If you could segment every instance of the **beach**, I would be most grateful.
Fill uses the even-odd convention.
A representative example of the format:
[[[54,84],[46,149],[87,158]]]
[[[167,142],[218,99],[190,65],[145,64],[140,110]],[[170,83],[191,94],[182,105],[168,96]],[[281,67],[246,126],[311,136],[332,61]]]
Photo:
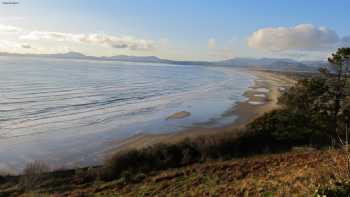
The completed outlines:
[[[211,127],[210,123],[199,126],[195,126],[176,132],[161,134],[139,134],[121,141],[114,141],[118,148],[112,147],[107,153],[107,155],[111,154],[117,151],[136,148],[137,149],[152,145],[158,143],[175,143],[185,139],[207,135],[229,132],[233,132],[240,128],[242,128],[250,122],[267,112],[279,108],[278,102],[278,98],[281,94],[285,90],[296,82],[295,80],[281,74],[277,74],[270,71],[250,70],[243,70],[240,72],[246,72],[256,77],[254,84],[247,89],[244,93],[244,95],[247,99],[235,105],[222,116],[231,116],[233,115],[237,117],[232,123],[221,127]],[[176,116],[185,112],[179,112],[174,114]]]
[[[113,88],[101,85],[97,92],[108,96],[97,102],[90,102],[91,98],[96,98],[95,93],[89,93],[90,91],[67,92],[65,89],[57,93],[46,93],[42,95],[32,94],[40,100],[34,102],[38,108],[38,113],[31,113],[32,119],[26,119],[21,122],[28,124],[19,125],[20,121],[14,122],[3,122],[10,132],[6,133],[6,127],[3,128],[4,135],[1,141],[1,154],[0,171],[11,172],[15,173],[21,170],[27,162],[38,160],[47,162],[53,169],[62,168],[70,168],[81,166],[99,165],[109,155],[121,150],[133,148],[140,148],[157,143],[174,143],[187,138],[229,132],[236,130],[262,114],[278,107],[277,100],[282,88],[283,90],[295,82],[282,75],[269,72],[249,70],[241,70],[229,68],[219,68],[197,67],[153,67],[156,76],[160,76],[159,68],[163,73],[173,71],[187,73],[188,69],[197,70],[199,79],[193,78],[202,82],[198,88],[191,89],[184,91],[177,89],[182,87],[183,76],[178,80],[173,80],[176,84],[166,83],[179,93],[153,98],[150,102],[143,100],[135,100],[131,107],[120,105],[122,109],[128,109],[131,115],[124,118],[135,117],[135,122],[128,122],[124,119],[118,119],[118,113],[105,113],[120,109],[118,101],[114,102],[114,96],[119,96],[118,92]],[[104,72],[115,67],[98,67],[90,66]],[[29,135],[5,138],[8,134],[29,134]],[[118,124],[126,123],[127,130],[118,129]],[[152,89],[146,91],[136,83],[135,87],[150,94],[152,93]],[[220,83],[206,80],[206,76],[210,79],[217,79]],[[38,128],[45,128],[42,133],[37,134],[32,132],[42,130]],[[63,126],[75,126],[71,128],[59,130]],[[29,103],[27,107],[31,110],[36,109]],[[193,75],[188,75],[188,82],[192,81]],[[150,122],[147,118],[155,118],[155,122]],[[66,104],[65,108],[58,108],[62,104]],[[136,68],[129,68],[131,74]],[[85,120],[76,125],[69,122],[77,123],[81,120]],[[39,127],[32,128],[37,122]],[[45,132],[51,127],[56,129]],[[26,101],[30,98],[19,98]],[[90,84],[83,88],[91,88]],[[117,84],[113,80],[110,84]],[[70,82],[66,87],[71,87]],[[152,109],[157,109],[155,114]],[[65,121],[57,121],[61,118]],[[151,67],[147,66],[148,72]],[[47,106],[52,103],[53,107]],[[27,91],[26,87],[23,91]],[[67,121],[68,117],[72,117]]]

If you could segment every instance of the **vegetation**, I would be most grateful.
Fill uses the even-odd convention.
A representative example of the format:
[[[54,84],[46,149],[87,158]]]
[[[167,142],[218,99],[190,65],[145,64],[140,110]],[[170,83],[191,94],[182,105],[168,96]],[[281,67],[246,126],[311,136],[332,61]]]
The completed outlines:
[[[218,196],[231,196],[234,194],[237,196],[263,196],[269,194],[272,196],[311,196],[317,190],[319,185],[327,185],[331,182],[336,182],[341,175],[337,169],[344,164],[344,158],[342,153],[336,150],[326,151],[315,151],[300,150],[285,153],[271,154],[266,154],[245,158],[222,161],[215,160],[187,165],[182,167],[159,171],[155,171],[148,173],[139,173],[133,178],[126,174],[122,177],[112,181],[90,180],[83,178],[91,169],[68,170],[55,172],[45,179],[43,179],[39,185],[30,191],[25,191],[21,190],[15,177],[10,181],[0,183],[1,196],[52,196],[56,197],[67,196],[182,196]]]
[[[316,191],[316,192],[318,195],[322,195],[334,197],[342,197],[349,196],[350,192],[350,183],[346,181],[344,182],[338,182],[334,184],[327,186],[323,187]]]
[[[34,162],[27,164],[27,165],[23,171],[23,175],[20,180],[21,185],[23,186],[24,190],[30,191],[31,190],[41,182],[41,180],[45,179],[47,176],[50,169],[48,165],[41,161],[34,161]]]
[[[145,173],[156,170],[162,170],[171,168],[175,168],[195,163],[199,163],[211,160],[224,160],[261,153],[274,152],[278,152],[293,147],[291,146],[286,146],[283,139],[279,140],[280,136],[278,133],[269,135],[252,132],[240,131],[241,135],[235,132],[212,136],[201,137],[194,139],[188,139],[175,144],[158,144],[138,150],[130,150],[117,153],[107,160],[106,161],[101,174],[103,180],[111,180],[119,178],[125,173],[131,174],[135,175],[139,173]]]

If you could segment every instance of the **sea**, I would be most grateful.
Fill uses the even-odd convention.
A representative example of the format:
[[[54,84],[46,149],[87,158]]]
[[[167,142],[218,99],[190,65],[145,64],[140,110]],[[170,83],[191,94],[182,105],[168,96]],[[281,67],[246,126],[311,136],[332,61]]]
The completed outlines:
[[[151,63],[132,63],[128,62],[22,57],[10,57],[2,56],[0,60],[0,172],[19,172],[27,163],[38,160],[44,161],[55,168],[63,168],[99,164],[104,158],[104,154],[110,150],[118,147],[118,143],[133,136],[143,134],[159,134],[179,131],[192,127],[219,127],[233,122],[237,118],[233,115],[227,115],[237,103],[245,100],[243,93],[253,84],[255,77],[243,71],[228,67],[205,66],[195,65],[175,65]],[[189,112],[190,116],[179,119],[167,119],[173,114],[181,111]]]

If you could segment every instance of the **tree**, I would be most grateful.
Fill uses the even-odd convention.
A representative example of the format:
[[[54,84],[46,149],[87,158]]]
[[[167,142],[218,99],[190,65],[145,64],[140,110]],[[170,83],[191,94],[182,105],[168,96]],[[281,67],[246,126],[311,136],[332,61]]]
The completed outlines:
[[[344,139],[345,137],[347,142],[347,132],[350,125],[350,86],[349,82],[350,72],[350,48],[339,48],[336,53],[332,54],[328,60],[330,64],[329,68],[324,68],[320,69],[320,75],[299,80],[295,86],[291,88],[279,98],[279,102],[291,113],[300,114],[298,117],[305,116],[305,126],[312,129],[315,132],[322,132],[328,136],[335,145],[337,141],[344,145]]]
[[[329,139],[333,137],[330,131],[332,127],[330,116],[330,107],[329,102],[332,98],[328,94],[329,88],[327,83],[327,79],[319,75],[309,78],[301,79],[292,87],[287,91],[279,98],[279,102],[287,111],[295,116],[300,118],[304,127],[310,129],[315,134],[312,136],[328,136]]]
[[[337,137],[341,142],[339,127],[339,117],[342,113],[342,110],[344,106],[345,102],[344,102],[346,97],[349,96],[349,80],[350,58],[350,48],[339,48],[335,54],[334,52],[328,60],[331,66],[329,70],[324,69],[320,71],[327,79],[329,86],[329,95],[334,98],[331,100],[332,110],[331,116],[333,124],[333,132],[332,130],[333,137]]]

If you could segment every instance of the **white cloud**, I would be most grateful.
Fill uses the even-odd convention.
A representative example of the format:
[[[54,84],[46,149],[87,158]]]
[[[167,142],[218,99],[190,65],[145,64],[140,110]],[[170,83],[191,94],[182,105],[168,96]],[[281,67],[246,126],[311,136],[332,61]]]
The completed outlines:
[[[28,53],[41,54],[60,53],[65,53],[71,51],[72,51],[72,49],[66,46],[45,47],[37,46],[34,47],[34,46],[28,43],[18,42],[16,41],[0,40],[0,52],[19,53]]]
[[[313,51],[320,51],[326,49],[332,49],[338,42],[339,44],[340,39],[336,32],[332,30],[325,27],[317,27],[313,25],[309,24],[301,24],[294,27],[288,27],[266,28],[261,29],[253,33],[248,39],[248,45],[252,48],[260,49],[277,52],[284,51],[296,50]]]
[[[20,21],[25,19],[25,17],[19,16],[2,16],[1,18],[0,16],[0,21],[4,21],[7,22],[12,21],[10,22],[16,21]]]
[[[0,40],[0,48],[1,50],[10,51],[22,49],[28,49],[32,48],[30,44],[26,43],[15,42],[13,41],[4,40]]]
[[[214,38],[210,38],[208,41],[208,48],[211,49],[215,48],[216,46],[216,40]]]
[[[13,26],[8,25],[0,24],[0,32],[4,32],[13,33],[20,32],[21,30],[20,28]]]
[[[151,40],[140,39],[130,36],[114,36],[103,34],[77,34],[58,32],[34,31],[33,31],[19,37],[21,38],[19,39],[36,41],[41,40],[49,40],[61,42],[78,42],[92,44],[106,45],[111,47],[116,48],[135,50],[151,50],[155,48],[155,43]]]
[[[19,39],[28,40],[36,41],[41,40],[46,40],[63,41],[79,41],[79,37],[83,36],[85,35],[75,34],[66,33],[56,32],[45,32],[37,31],[33,31],[19,37],[21,38]]]

